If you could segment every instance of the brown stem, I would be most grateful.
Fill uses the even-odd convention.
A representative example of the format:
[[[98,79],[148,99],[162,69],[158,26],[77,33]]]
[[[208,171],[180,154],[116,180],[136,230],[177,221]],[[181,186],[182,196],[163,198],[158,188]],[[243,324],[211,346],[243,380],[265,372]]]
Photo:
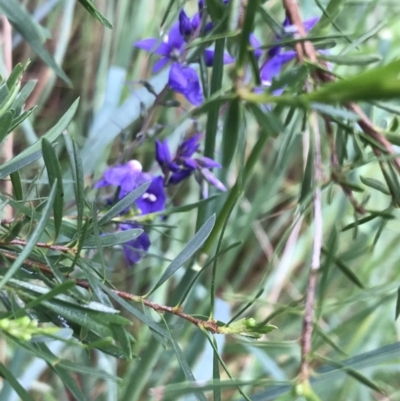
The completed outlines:
[[[395,154],[395,151],[389,141],[383,136],[357,104],[350,102],[346,106],[347,108],[357,114],[359,117],[358,123],[362,129],[364,133],[372,138],[380,144],[384,148],[386,153],[391,154]],[[282,0],[288,17],[291,23],[295,25],[301,37],[307,36],[303,26],[298,5],[296,0]],[[309,58],[312,63],[324,65],[324,64],[318,61],[316,50],[311,42],[305,41],[301,46],[300,44],[301,49],[299,53],[299,46],[295,47],[300,62],[305,57]],[[333,75],[328,73],[326,70],[318,70],[314,73],[314,77],[321,82],[330,82],[336,80]],[[400,158],[394,158],[393,161],[398,172],[400,172]],[[376,155],[380,154],[380,150],[373,147],[373,150]]]
[[[181,307],[173,307],[159,304],[137,295],[113,289],[111,289],[112,292],[121,298],[142,304],[160,313],[165,312],[173,314],[180,317],[201,328],[203,328],[212,333],[217,334],[222,333],[221,329],[216,320],[204,320],[196,318],[195,317],[184,312]],[[48,275],[53,275],[52,269],[45,264],[28,259],[24,261],[24,266],[33,269],[37,269]],[[90,285],[86,280],[76,279],[67,274],[65,278],[75,281],[76,285],[83,288],[91,289]],[[8,251],[3,250],[2,255],[9,259],[14,260],[18,257],[18,255]]]
[[[46,243],[44,243],[38,242],[40,243],[36,243],[36,246],[40,248],[44,248],[64,253],[73,252],[74,250],[66,246],[60,245],[54,245]],[[18,239],[15,239],[10,241],[4,242],[0,242],[0,245],[17,245],[26,246],[27,242],[27,241],[22,240]]]
[[[301,338],[301,359],[300,374],[299,378],[301,382],[307,381],[310,376],[310,367],[309,360],[311,352],[311,345],[313,329],[313,311],[317,278],[320,267],[321,253],[323,239],[322,195],[321,193],[322,175],[322,167],[321,150],[320,135],[317,116],[315,112],[312,112],[310,117],[312,121],[314,141],[314,184],[315,188],[313,196],[314,218],[314,236],[312,256],[311,267],[306,290],[305,311],[304,310],[303,326]]]

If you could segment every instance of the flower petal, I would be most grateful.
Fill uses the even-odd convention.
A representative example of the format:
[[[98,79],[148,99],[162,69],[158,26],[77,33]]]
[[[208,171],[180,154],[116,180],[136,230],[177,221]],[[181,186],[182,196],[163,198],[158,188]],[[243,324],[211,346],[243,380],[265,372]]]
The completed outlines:
[[[171,156],[169,147],[168,142],[167,140],[162,141],[156,140],[156,159],[160,167],[166,166],[170,164],[171,162]]]
[[[173,184],[173,185],[177,184],[181,182],[187,178],[192,174],[193,170],[186,169],[182,169],[172,174],[168,182],[169,184]]]
[[[169,56],[172,50],[171,46],[167,43],[163,42],[160,41],[160,39],[154,38],[147,38],[149,39],[144,39],[139,41],[134,44],[134,46],[139,48],[162,56]]]
[[[189,102],[197,106],[201,104],[204,100],[202,91],[200,86],[199,79],[196,72],[193,68],[189,67],[185,67],[178,63],[173,63],[170,70],[169,78],[168,82],[170,87],[176,92],[183,94],[187,98]]]
[[[190,20],[184,10],[180,10],[182,11],[179,14],[179,30],[182,37],[189,37],[192,33],[192,25]]]
[[[206,49],[204,52],[204,57],[206,66],[211,67],[213,66],[215,51],[211,49]],[[229,55],[230,54],[224,53],[223,59],[223,63],[226,64],[230,64],[234,62],[236,60]]]
[[[270,84],[273,78],[278,75],[282,69],[284,64],[288,63],[296,57],[296,51],[286,51],[288,52],[281,53],[274,57],[266,61],[262,67],[261,66],[260,72],[261,80],[263,84]]]
[[[147,233],[145,231],[138,237],[122,245],[125,258],[128,264],[135,264],[139,262],[143,255],[143,252],[146,252],[149,248],[151,244],[150,239]],[[121,224],[119,227],[123,230],[128,230],[134,228],[142,228],[138,225],[130,224]]]
[[[162,69],[170,60],[168,57],[163,57],[154,64],[153,68],[153,72],[156,73]]]
[[[261,57],[262,53],[261,45],[259,41],[254,34],[251,33],[249,36],[249,41],[254,50],[253,49],[256,59],[258,59]]]
[[[198,165],[203,168],[220,168],[222,167],[221,164],[210,158],[203,156],[195,159]]]
[[[198,149],[199,147],[199,143],[201,136],[201,134],[196,134],[182,142],[182,144],[178,147],[177,154],[178,157],[186,158],[190,158]]]
[[[202,170],[201,168],[201,173],[206,180],[207,181],[212,185],[218,189],[225,192],[226,191],[226,187],[222,184],[222,182],[217,179],[208,169],[204,168]]]
[[[142,215],[153,213],[164,210],[165,209],[166,197],[164,187],[164,181],[163,177],[159,176],[154,178],[153,178],[151,183],[145,194],[136,200],[136,205],[140,210]]]
[[[176,22],[171,28],[168,34],[167,42],[169,46],[173,49],[176,49],[181,50],[182,46],[186,43],[184,39],[180,32],[180,26],[179,22]]]

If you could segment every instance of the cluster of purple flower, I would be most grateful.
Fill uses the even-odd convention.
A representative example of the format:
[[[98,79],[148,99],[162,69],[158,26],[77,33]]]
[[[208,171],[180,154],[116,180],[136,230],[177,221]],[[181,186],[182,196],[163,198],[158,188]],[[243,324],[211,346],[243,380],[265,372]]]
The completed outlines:
[[[156,38],[150,38],[141,40],[135,43],[136,47],[161,56],[161,59],[156,62],[153,68],[153,72],[157,72],[170,62],[172,62],[169,74],[168,84],[170,88],[176,92],[184,95],[190,103],[196,106],[200,105],[204,99],[203,93],[196,70],[186,64],[186,44],[197,35],[200,33],[203,13],[203,1],[199,1],[199,12],[195,14],[192,18],[188,17],[184,10],[181,10],[178,21],[173,25],[168,33],[161,42]],[[203,55],[206,66],[212,66],[214,59],[214,51],[211,49],[205,49]],[[224,54],[224,64],[232,63],[235,60],[227,54]],[[211,22],[205,25],[204,32],[209,32],[213,26]]]
[[[144,215],[164,211],[167,199],[165,187],[178,184],[193,174],[199,183],[204,179],[220,190],[225,191],[226,187],[211,173],[210,168],[221,168],[220,164],[209,158],[202,156],[194,158],[193,155],[199,150],[201,135],[197,134],[180,143],[174,157],[172,157],[167,141],[156,141],[156,159],[162,171],[164,176],[155,176],[142,170],[142,165],[136,160],[131,160],[125,164],[110,168],[105,171],[102,179],[95,184],[95,188],[114,186],[118,188],[118,199],[122,199],[129,193],[146,182],[150,182],[147,191],[135,201],[136,214]],[[145,231],[137,238],[122,245],[128,265],[137,263],[150,246],[150,238]],[[137,224],[119,224],[121,230],[141,227]],[[124,213],[130,211],[125,209]]]
[[[196,70],[185,63],[186,55],[186,44],[200,34],[203,13],[204,1],[199,0],[199,11],[190,19],[183,9],[179,15],[179,20],[171,28],[169,32],[162,41],[156,38],[148,38],[135,43],[136,47],[161,56],[161,59],[156,62],[153,68],[153,72],[157,72],[172,61],[169,73],[168,85],[172,90],[185,96],[189,102],[196,106],[202,104],[204,97]],[[294,50],[283,50],[282,45],[275,45],[268,50],[260,68],[260,78],[262,86],[257,91],[268,88],[271,84],[273,79],[279,74],[284,66],[295,58],[296,54]],[[259,61],[262,57],[261,44],[253,33],[249,38],[250,44],[254,50],[254,56]],[[203,55],[206,66],[212,66],[214,59],[214,51],[210,49],[205,49]],[[289,36],[296,33],[296,29],[286,18],[283,24],[284,32]],[[303,22],[306,32],[310,31],[318,21],[318,18],[313,18]],[[207,22],[204,27],[203,32],[207,34],[214,28],[212,22]],[[224,54],[224,64],[234,63],[234,58],[228,54]],[[273,94],[280,95],[284,89],[276,89]],[[276,35],[275,42],[282,40],[280,36]],[[223,0],[224,4],[228,4],[228,0]]]
[[[212,173],[209,169],[222,167],[218,162],[203,156],[193,157],[199,150],[201,135],[196,134],[181,143],[173,157],[172,157],[167,141],[156,141],[156,159],[164,176],[154,176],[149,173],[143,172],[141,164],[137,160],[132,160],[125,164],[115,167],[109,168],[95,187],[114,186],[118,187],[118,198],[121,199],[145,182],[150,182],[148,189],[141,197],[136,200],[134,206],[137,214],[146,215],[164,210],[166,203],[165,187],[178,184],[193,174],[203,189],[207,187],[202,185],[204,180],[223,192],[227,189]],[[171,28],[162,41],[155,38],[149,38],[136,42],[135,46],[162,57],[154,65],[153,69],[155,73],[170,63],[168,84],[171,89],[185,96],[189,102],[196,106],[200,105],[204,99],[203,93],[197,73],[195,69],[187,65],[187,43],[203,33],[208,34],[215,26],[204,17],[204,0],[198,0],[199,10],[191,19],[182,9],[179,15],[179,20]],[[296,57],[296,53],[292,50],[284,50],[283,46],[277,43],[284,38],[277,35],[275,39],[275,44],[268,50],[260,68],[261,87],[255,88],[256,92],[268,88],[285,65]],[[150,247],[150,240],[147,233],[143,232],[141,236],[123,245],[124,253],[128,264],[136,264]],[[261,44],[252,33],[249,38],[257,62],[262,59],[262,51]],[[214,61],[214,51],[208,48],[203,51],[202,56],[206,66],[212,66]],[[283,24],[283,32],[290,37],[296,33],[296,28],[286,19]],[[307,32],[311,30],[317,22],[319,18],[312,18],[304,22],[304,26]],[[140,225],[131,223],[118,225],[121,230],[127,230]],[[228,54],[224,54],[223,64],[233,63],[234,59]],[[285,89],[281,88],[274,91],[275,96],[281,94]],[[222,0],[225,5],[230,1]],[[208,196],[205,190],[203,197]]]

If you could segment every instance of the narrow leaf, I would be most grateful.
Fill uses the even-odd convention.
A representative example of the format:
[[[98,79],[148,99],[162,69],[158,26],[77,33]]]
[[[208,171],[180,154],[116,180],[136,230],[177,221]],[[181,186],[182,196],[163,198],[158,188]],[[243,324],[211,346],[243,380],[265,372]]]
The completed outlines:
[[[134,239],[138,237],[142,234],[143,230],[141,229],[131,229],[114,233],[106,234],[99,237],[99,243],[101,247],[110,247],[116,245],[125,243]],[[88,237],[85,241],[83,248],[97,248],[96,241],[95,237]]]
[[[79,0],[80,4],[95,18],[105,26],[108,28],[112,28],[113,26],[109,20],[101,13],[96,9],[91,1],[87,0]]]
[[[224,168],[228,168],[234,156],[236,149],[239,137],[239,132],[241,124],[240,120],[242,119],[241,101],[237,98],[229,102],[224,125],[222,143],[222,164]]]
[[[0,116],[0,145],[3,140],[4,140],[11,130],[11,125],[14,114],[14,112],[10,110],[9,110],[4,113],[4,114]]]
[[[42,60],[62,79],[69,85],[73,85],[64,72],[57,64],[52,56],[50,55],[41,42],[41,37],[38,31],[36,24],[31,16],[19,1],[15,0],[0,0],[0,10],[6,15],[10,22]]]
[[[56,194],[56,188],[57,182],[55,182],[49,195],[47,202],[40,219],[35,230],[27,242],[25,246],[22,251],[3,277],[0,282],[0,289],[4,287],[4,286],[8,281],[17,271],[28,257],[36,245],[37,242],[39,242],[41,236],[47,224],[51,214],[51,210],[53,205]]]
[[[35,401],[30,395],[21,385],[11,372],[1,363],[0,364],[0,374],[3,378],[7,379],[6,380],[20,397],[22,401]]]
[[[42,153],[41,150],[41,141],[39,141],[34,144],[23,151],[17,155],[11,160],[3,164],[0,168],[0,179],[6,177],[11,173],[20,169],[40,158]],[[49,142],[53,142],[61,133],[67,127],[74,116],[77,109],[79,102],[78,98],[71,106],[68,110],[49,131],[46,132],[42,138],[46,138]]]
[[[63,187],[62,178],[61,167],[58,158],[54,149],[50,142],[46,138],[42,138],[42,151],[43,157],[47,171],[48,175],[49,183],[50,187],[53,187],[54,183],[57,182],[55,199],[53,206],[55,233],[54,241],[56,240],[60,231],[63,216],[64,196],[64,191]]]
[[[117,203],[101,217],[98,221],[99,226],[103,225],[109,222],[113,218],[123,212],[126,208],[130,207],[133,203],[135,201],[146,192],[151,182],[146,182],[128,194]]]
[[[194,254],[203,244],[210,234],[214,226],[215,222],[215,215],[212,215],[204,224],[195,235],[187,244],[177,257],[173,260],[154,287],[147,295],[151,294],[173,275],[183,264],[191,258]]]

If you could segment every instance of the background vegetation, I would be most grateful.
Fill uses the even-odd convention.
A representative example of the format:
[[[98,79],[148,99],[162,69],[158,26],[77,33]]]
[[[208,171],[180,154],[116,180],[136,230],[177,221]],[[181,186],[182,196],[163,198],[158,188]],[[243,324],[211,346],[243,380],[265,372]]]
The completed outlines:
[[[7,50],[6,22],[3,17],[2,76],[9,77],[10,53],[13,66],[22,63],[0,87],[0,140],[13,136],[12,150],[2,141],[0,255],[1,344],[0,373],[3,379],[0,401],[98,400],[102,401],[183,400],[394,400],[399,399],[399,281],[399,164],[395,156],[399,139],[399,4],[387,1],[299,1],[302,18],[323,17],[309,38],[318,50],[330,50],[321,57],[295,36],[287,44],[304,55],[301,63],[293,62],[284,69],[279,82],[286,89],[281,98],[254,94],[252,87],[257,80],[247,34],[254,32],[266,50],[272,45],[286,15],[296,16],[292,1],[234,1],[225,9],[229,23],[216,34],[218,51],[228,50],[238,61],[224,67],[218,61],[207,71],[212,93],[198,109],[170,90],[155,98],[151,89],[160,94],[167,82],[168,71],[150,72],[155,59],[132,45],[141,38],[156,37],[175,22],[183,6],[190,16],[197,12],[197,2],[174,0],[97,0],[94,5],[88,0],[0,0],[0,10],[12,25],[12,51]],[[167,218],[141,222],[150,230],[151,244],[149,255],[134,266],[127,266],[121,246],[129,238],[115,231],[121,209],[111,214],[106,202],[111,192],[92,188],[107,168],[136,158],[147,171],[156,172],[154,140],[167,138],[173,149],[188,135],[204,131],[203,153],[223,163],[216,175],[229,189],[224,193],[210,189],[211,201],[202,203],[199,186],[193,178],[168,191]],[[321,62],[333,73],[319,73],[313,55]],[[209,11],[218,6],[219,0],[206,0]],[[313,330],[309,350],[303,345]],[[304,334],[304,318],[312,319]]]

